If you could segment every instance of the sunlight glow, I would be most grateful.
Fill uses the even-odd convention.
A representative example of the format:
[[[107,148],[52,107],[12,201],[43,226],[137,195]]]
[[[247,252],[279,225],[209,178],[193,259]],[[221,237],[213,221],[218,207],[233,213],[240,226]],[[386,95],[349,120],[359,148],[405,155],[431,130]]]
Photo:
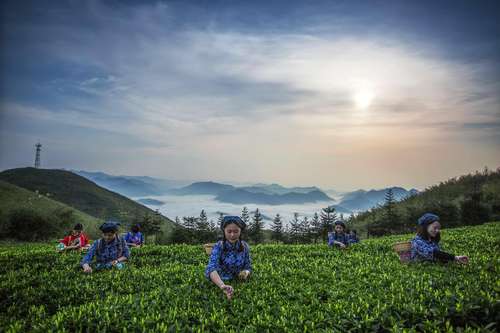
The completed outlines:
[[[371,105],[374,98],[375,98],[375,94],[370,90],[361,90],[354,94],[353,98],[357,109],[366,109]]]

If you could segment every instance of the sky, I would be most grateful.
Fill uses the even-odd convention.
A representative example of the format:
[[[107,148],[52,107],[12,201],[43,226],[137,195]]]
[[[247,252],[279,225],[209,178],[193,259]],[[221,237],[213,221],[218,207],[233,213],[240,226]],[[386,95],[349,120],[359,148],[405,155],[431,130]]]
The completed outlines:
[[[500,5],[493,1],[129,1],[3,1],[1,5],[0,86],[0,170],[33,165],[36,141],[42,144],[42,167],[108,172],[112,174],[145,175],[182,180],[276,183],[288,186],[318,186],[325,189],[349,190],[399,186],[421,189],[447,179],[487,167],[496,170],[500,165]]]

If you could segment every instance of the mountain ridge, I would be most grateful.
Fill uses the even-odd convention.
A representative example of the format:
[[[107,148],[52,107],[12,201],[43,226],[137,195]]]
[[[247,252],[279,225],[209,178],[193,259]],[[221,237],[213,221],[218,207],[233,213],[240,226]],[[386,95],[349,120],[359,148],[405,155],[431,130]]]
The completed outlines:
[[[166,237],[171,232],[175,225],[173,221],[166,217],[120,194],[116,193],[104,188],[81,176],[67,170],[49,169],[38,169],[30,167],[26,168],[11,169],[0,172],[0,180],[7,182],[34,192],[49,193],[51,198],[99,219],[116,219],[124,223],[125,226],[137,223],[140,218],[147,215],[152,216],[158,216],[161,222],[161,227]]]

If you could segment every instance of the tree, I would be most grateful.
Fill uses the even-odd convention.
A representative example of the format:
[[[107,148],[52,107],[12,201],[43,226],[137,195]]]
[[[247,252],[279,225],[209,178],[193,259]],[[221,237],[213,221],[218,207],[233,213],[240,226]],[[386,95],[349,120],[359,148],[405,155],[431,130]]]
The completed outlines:
[[[298,243],[300,241],[301,231],[301,227],[299,219],[299,215],[296,211],[293,216],[293,219],[289,222],[290,228],[289,232],[290,234],[290,241],[294,243]]]
[[[482,195],[480,191],[476,188],[474,188],[473,192],[469,194],[465,200],[461,203],[460,208],[461,222],[465,225],[475,225],[483,223],[489,221],[489,212],[488,207],[482,204]]]
[[[300,223],[300,237],[301,241],[305,243],[309,243],[311,239],[312,235],[311,231],[310,224],[309,220],[307,216],[304,216],[301,222]]]
[[[403,221],[400,232],[407,232],[409,233],[414,232],[417,224],[418,219],[425,211],[425,209],[415,207],[411,205],[407,207],[406,208]],[[433,210],[429,210],[430,212],[434,212]]]
[[[381,236],[385,234],[390,233],[391,229],[388,229],[384,223],[385,223],[383,219],[381,219],[378,215],[373,212],[375,212],[375,208],[371,208],[368,217],[367,233],[367,237],[374,236]]]
[[[489,177],[493,179],[486,184],[481,187],[481,191],[482,195],[481,200],[482,203],[487,205],[490,209],[490,220],[496,221],[500,220],[500,167],[497,172],[498,176],[494,180],[495,173],[491,173]]]
[[[210,220],[209,223],[209,227],[211,234],[212,234],[214,239],[217,238],[217,235],[219,231],[219,226],[217,226],[213,220]]]
[[[195,238],[200,242],[204,242],[209,241],[212,237],[210,230],[210,225],[209,225],[207,216],[204,210],[202,210],[198,219],[197,218],[195,222],[196,228],[196,233]]]
[[[220,213],[218,218],[218,222],[219,226],[221,226],[223,221],[224,215],[223,213]]]
[[[329,232],[333,229],[333,225],[337,218],[336,214],[335,209],[332,205],[322,209],[321,216],[320,215],[321,221],[321,235],[324,241],[327,239],[328,232]]]
[[[207,225],[208,225],[208,219],[206,214],[204,210],[202,209],[201,213],[200,211],[200,216],[198,220],[198,224],[199,223],[204,226]]]
[[[431,212],[438,215],[440,219],[441,224],[450,227],[456,226],[460,225],[460,218],[459,209],[457,205],[451,201],[444,200],[442,201],[433,202],[427,206],[423,207],[426,208],[421,212],[420,216],[426,212]],[[415,226],[415,221],[413,223]]]
[[[181,225],[181,222],[178,216],[175,217],[175,222],[177,225]]]
[[[188,244],[192,243],[192,238],[191,231],[187,229],[180,225],[175,225],[173,231],[172,230],[171,241],[173,243],[181,243]]]
[[[246,206],[242,208],[241,218],[242,220],[248,227],[250,223],[250,215],[248,210]]]
[[[197,223],[197,219],[193,216],[184,216],[182,219],[184,227],[189,230],[196,230]]]
[[[256,243],[261,243],[263,239],[263,231],[262,233],[263,225],[263,218],[258,208],[257,208],[252,219],[251,226],[250,224],[249,231],[249,239]]]
[[[287,244],[292,243],[293,241],[290,232],[290,225],[288,224],[284,224],[283,227],[283,242]]]
[[[141,229],[145,235],[145,236],[149,235],[153,236],[153,239],[156,239],[156,236],[160,233],[161,229],[161,216],[160,214],[157,210],[153,216],[148,213],[145,214],[140,222]]]
[[[284,240],[283,233],[283,223],[280,214],[276,214],[275,218],[273,220],[271,228],[272,230],[271,238],[276,241],[280,242]]]
[[[352,222],[355,220],[355,216],[353,212],[352,211],[348,219],[351,223]]]
[[[317,212],[315,212],[312,219],[310,223],[310,227],[311,237],[313,240],[315,244],[321,236],[322,224],[319,216]]]
[[[197,231],[196,226],[197,228],[197,218],[193,216],[184,216],[182,219],[183,223],[183,226],[185,230],[186,242],[192,244],[197,243],[199,239],[198,238]]]
[[[384,224],[387,224],[391,226],[396,226],[398,222],[398,218],[395,206],[396,202],[392,188],[389,188],[386,193],[385,198],[385,202],[383,207],[384,209]]]

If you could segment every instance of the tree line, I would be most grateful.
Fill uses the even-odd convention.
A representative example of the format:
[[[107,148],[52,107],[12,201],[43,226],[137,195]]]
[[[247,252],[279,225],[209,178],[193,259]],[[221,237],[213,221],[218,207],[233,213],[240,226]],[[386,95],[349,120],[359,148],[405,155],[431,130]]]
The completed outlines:
[[[242,220],[246,223],[247,227],[243,235],[244,239],[255,244],[262,243],[268,241],[291,244],[306,243],[314,243],[326,241],[328,232],[332,230],[335,222],[340,219],[344,220],[343,215],[338,216],[334,207],[330,206],[322,209],[320,214],[316,213],[310,218],[306,216],[300,217],[298,213],[294,213],[293,218],[286,223],[280,214],[276,214],[270,224],[270,230],[264,230],[264,218],[258,208],[253,212],[250,212],[247,207],[243,207],[240,216]],[[174,230],[171,240],[174,243],[198,244],[201,243],[213,242],[222,237],[222,232],[220,226],[224,214],[220,214],[217,222],[208,219],[206,212],[202,210],[199,216],[176,217],[175,221],[177,226]],[[348,225],[353,216],[350,216],[346,221]]]

